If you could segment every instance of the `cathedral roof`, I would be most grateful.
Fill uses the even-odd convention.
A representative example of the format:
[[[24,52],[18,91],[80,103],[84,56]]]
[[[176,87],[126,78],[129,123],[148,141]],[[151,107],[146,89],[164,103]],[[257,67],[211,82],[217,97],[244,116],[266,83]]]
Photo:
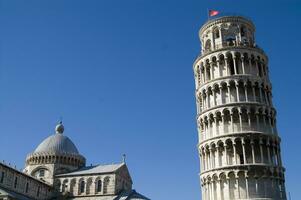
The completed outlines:
[[[74,176],[81,175],[96,174],[109,173],[114,172],[126,164],[124,163],[120,163],[118,164],[100,165],[84,167],[76,171],[69,173],[57,175],[58,177],[61,176]]]
[[[36,149],[34,152],[35,153],[60,153],[75,154],[79,154],[79,152],[78,150],[74,144],[67,136],[63,135],[64,129],[62,122],[60,122],[56,127],[56,132],[55,134],[50,136],[43,141]]]

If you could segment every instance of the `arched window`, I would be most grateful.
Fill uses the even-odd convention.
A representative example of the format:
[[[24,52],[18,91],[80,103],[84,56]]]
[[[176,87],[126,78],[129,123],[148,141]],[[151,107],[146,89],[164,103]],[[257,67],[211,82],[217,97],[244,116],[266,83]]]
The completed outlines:
[[[228,59],[229,69],[230,69],[229,72],[230,70],[230,75],[234,75],[235,73],[234,64],[234,60],[233,62],[232,56]]]
[[[80,194],[84,193],[85,191],[85,182],[83,179],[80,183]]]
[[[220,36],[219,29],[217,28],[215,28],[213,32],[214,36],[215,39],[220,38]]]
[[[246,36],[246,34],[245,27],[243,25],[240,29],[241,35],[242,37]]]
[[[45,175],[45,170],[43,169],[42,168],[39,172],[39,177],[44,177]]]
[[[96,184],[97,184],[96,192],[97,190],[97,192],[101,192],[102,188],[102,181],[100,180],[98,180]]]
[[[64,180],[62,186],[62,192],[64,193],[65,192],[68,185],[68,180]]]
[[[230,26],[223,36],[224,41],[227,43],[227,46],[234,46],[235,44],[237,32],[240,30],[237,30],[237,27],[232,25],[233,26]]]

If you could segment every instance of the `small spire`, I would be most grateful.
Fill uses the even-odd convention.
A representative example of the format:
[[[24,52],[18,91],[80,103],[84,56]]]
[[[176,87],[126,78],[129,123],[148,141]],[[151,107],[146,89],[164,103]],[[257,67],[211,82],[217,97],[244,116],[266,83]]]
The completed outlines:
[[[55,130],[57,134],[63,134],[64,130],[64,127],[61,119],[59,123],[55,128]]]
[[[122,162],[125,163],[126,163],[126,154],[123,154],[122,157]]]

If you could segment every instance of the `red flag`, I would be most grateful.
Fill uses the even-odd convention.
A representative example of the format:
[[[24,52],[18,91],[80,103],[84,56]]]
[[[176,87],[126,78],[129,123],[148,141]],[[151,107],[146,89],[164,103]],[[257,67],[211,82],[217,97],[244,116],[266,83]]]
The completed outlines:
[[[215,10],[209,10],[209,16],[211,17],[215,16],[219,14],[219,11]]]

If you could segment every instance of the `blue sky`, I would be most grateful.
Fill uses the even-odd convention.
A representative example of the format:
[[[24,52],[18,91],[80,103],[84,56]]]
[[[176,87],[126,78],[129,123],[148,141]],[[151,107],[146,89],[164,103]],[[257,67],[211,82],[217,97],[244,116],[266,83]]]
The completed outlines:
[[[273,85],[273,100],[278,112],[278,129],[282,137],[282,150],[283,162],[286,168],[286,186],[293,199],[300,197],[300,134],[299,105],[301,79],[300,56],[300,38],[301,2],[294,1],[225,0],[221,1],[213,0],[127,0],[63,0],[26,1],[0,0],[0,126],[1,134],[0,159],[22,168],[27,153],[31,152],[43,139],[54,132],[54,127],[62,115],[65,126],[65,134],[69,136],[87,159],[87,164],[109,163],[121,161],[123,152],[127,154],[127,162],[134,181],[134,188],[147,196],[157,200],[190,200],[200,199],[199,180],[199,163],[196,146],[197,142],[196,119],[192,65],[200,50],[198,30],[207,18],[207,8],[249,16],[257,26],[256,41],[266,52],[270,58],[270,75]]]

